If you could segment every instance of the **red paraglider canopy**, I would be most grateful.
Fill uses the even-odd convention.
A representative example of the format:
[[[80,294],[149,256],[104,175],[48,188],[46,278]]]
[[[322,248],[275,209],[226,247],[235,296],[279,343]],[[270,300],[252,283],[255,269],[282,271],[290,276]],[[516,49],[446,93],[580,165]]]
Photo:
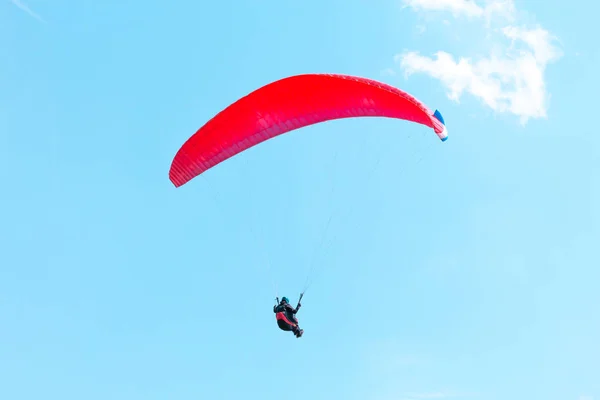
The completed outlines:
[[[434,113],[414,97],[398,89],[383,83],[359,77],[331,74],[305,74],[285,78],[266,85],[233,103],[210,120],[195,133],[178,151],[172,163],[168,177],[176,187],[182,186],[190,180],[223,161],[253,146],[278,135],[309,125],[336,119],[359,117],[384,117],[401,119],[419,123],[432,128],[441,140],[446,140],[447,135],[443,120],[438,111]]]

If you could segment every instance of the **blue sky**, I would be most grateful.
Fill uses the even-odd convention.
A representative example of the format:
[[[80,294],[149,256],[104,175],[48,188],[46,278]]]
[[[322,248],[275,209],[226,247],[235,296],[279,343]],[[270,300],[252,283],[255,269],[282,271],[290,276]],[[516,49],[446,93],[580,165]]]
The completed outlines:
[[[0,4],[0,172],[4,189],[0,201],[0,398],[12,399],[328,399],[409,400],[431,399],[600,400],[600,305],[598,241],[600,237],[600,138],[595,129],[598,53],[593,31],[598,10],[569,2],[432,0],[261,2],[187,2],[6,0]],[[346,73],[382,80],[410,92],[444,114],[451,138],[444,144],[426,127],[401,121],[358,119],[319,124],[276,138],[222,164],[178,190],[168,180],[168,168],[177,149],[199,126],[232,101],[272,80],[304,72]],[[271,309],[276,294],[296,298],[313,266],[315,273],[299,315],[305,335],[299,340],[277,328]]]

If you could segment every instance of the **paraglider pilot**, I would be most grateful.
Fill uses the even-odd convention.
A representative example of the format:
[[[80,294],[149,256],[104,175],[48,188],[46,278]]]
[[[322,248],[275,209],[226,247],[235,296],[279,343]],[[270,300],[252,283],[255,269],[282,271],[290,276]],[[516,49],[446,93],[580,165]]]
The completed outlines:
[[[295,308],[289,304],[289,300],[287,297],[283,297],[280,303],[278,297],[277,300],[278,304],[274,306],[273,310],[276,315],[276,318],[279,328],[285,331],[292,331],[297,338],[301,337],[304,331],[298,327],[298,320],[295,315],[298,311],[301,306],[300,301],[303,295],[301,294],[297,307]]]

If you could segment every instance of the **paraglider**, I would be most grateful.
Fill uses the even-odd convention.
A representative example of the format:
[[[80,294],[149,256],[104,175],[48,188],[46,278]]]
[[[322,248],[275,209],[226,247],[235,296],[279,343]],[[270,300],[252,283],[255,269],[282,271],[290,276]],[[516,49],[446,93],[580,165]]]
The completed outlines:
[[[432,111],[412,95],[389,85],[366,78],[336,74],[304,74],[284,78],[268,84],[239,99],[220,112],[201,127],[179,148],[171,164],[169,178],[175,187],[179,187],[222,162],[258,144],[284,133],[310,125],[337,119],[360,117],[376,117],[393,118],[418,123],[430,128],[444,142],[448,136],[443,117],[438,110]],[[302,336],[303,330],[299,328],[296,314],[301,306],[302,294],[296,308],[289,304],[289,300],[285,297],[273,308],[279,328],[285,331],[292,331],[297,338]]]
[[[309,125],[336,119],[359,117],[380,117],[393,118],[415,122],[432,128],[437,136],[444,142],[448,137],[443,118],[439,111],[432,112],[417,99],[405,92],[386,84],[365,78],[334,74],[305,74],[284,78],[266,85],[241,98],[213,117],[183,144],[173,159],[169,173],[170,180],[178,188],[202,173],[229,158],[275,136]]]
[[[273,307],[273,311],[276,315],[277,323],[280,329],[284,331],[292,331],[297,338],[301,337],[304,331],[304,330],[299,328],[299,323],[296,314],[301,306],[301,301],[303,294],[301,294],[296,308],[290,305],[288,297],[283,297],[280,302],[278,298],[276,300],[278,304]]]

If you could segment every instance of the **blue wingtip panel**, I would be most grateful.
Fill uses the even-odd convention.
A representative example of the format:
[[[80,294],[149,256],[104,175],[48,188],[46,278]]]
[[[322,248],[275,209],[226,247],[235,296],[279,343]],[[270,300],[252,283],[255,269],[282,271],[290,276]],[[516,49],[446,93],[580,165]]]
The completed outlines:
[[[436,117],[441,123],[445,125],[445,122],[443,117],[441,113],[436,109],[434,113],[434,117]]]

